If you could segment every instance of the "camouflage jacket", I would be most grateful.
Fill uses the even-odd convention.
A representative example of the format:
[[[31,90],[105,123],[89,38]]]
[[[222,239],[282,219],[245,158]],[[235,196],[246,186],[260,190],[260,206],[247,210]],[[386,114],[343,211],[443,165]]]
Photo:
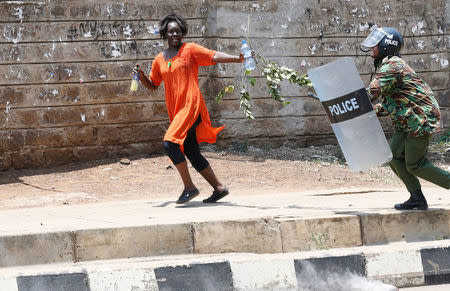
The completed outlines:
[[[430,134],[441,127],[441,112],[438,104],[431,89],[424,80],[420,78],[417,74],[405,61],[395,56],[390,58],[387,57],[383,59],[379,72],[367,90],[372,101],[381,96],[381,103],[375,104],[374,109],[378,116],[390,116],[397,131],[408,133],[410,136],[421,136]]]

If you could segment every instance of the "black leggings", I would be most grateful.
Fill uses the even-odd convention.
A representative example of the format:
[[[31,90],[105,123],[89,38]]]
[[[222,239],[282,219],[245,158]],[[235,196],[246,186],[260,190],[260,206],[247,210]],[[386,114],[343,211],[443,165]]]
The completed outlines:
[[[196,127],[200,124],[201,120],[201,116],[199,116],[196,121],[193,125],[188,131],[187,136],[184,142],[184,153],[190,161],[194,168],[199,172],[203,170],[209,166],[208,162],[200,152],[200,150],[196,135]],[[164,149],[174,165],[176,165],[185,161],[185,157],[178,144],[168,141],[164,141]]]

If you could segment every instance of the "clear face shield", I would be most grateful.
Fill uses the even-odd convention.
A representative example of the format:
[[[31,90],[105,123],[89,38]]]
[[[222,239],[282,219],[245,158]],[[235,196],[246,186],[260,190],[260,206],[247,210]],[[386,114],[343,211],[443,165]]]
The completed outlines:
[[[363,52],[367,52],[371,50],[371,48],[377,45],[383,38],[387,34],[384,30],[380,28],[376,28],[370,33],[362,43],[360,46],[360,48]]]

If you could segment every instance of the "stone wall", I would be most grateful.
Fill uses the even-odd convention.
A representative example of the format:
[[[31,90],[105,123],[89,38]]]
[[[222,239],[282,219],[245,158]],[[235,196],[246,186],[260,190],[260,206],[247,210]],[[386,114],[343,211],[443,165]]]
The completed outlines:
[[[141,87],[136,93],[129,93],[130,75],[133,64],[137,62],[148,71],[152,60],[165,44],[155,32],[159,18],[173,10],[181,12],[188,20],[191,29],[185,41],[194,41],[208,47],[237,55],[250,16],[250,38],[253,48],[267,58],[305,73],[308,68],[322,65],[344,55],[354,58],[362,78],[367,85],[373,67],[371,58],[359,51],[359,44],[368,33],[372,25],[397,27],[404,37],[403,57],[432,87],[439,99],[446,126],[450,118],[448,91],[449,1],[443,0],[421,1],[417,0],[401,1],[293,0],[279,1],[146,0],[120,1],[43,0],[39,1],[0,1],[0,134],[0,169],[42,167],[102,158],[162,151],[161,141],[168,124],[163,88],[150,92]],[[282,92],[292,104],[284,107],[271,99],[259,71],[253,72],[258,84],[250,90],[255,121],[247,121],[240,108],[237,94],[228,96],[219,104],[213,100],[220,89],[231,82],[238,88],[242,66],[236,63],[202,68],[199,79],[214,125],[226,125],[219,137],[219,144],[228,145],[234,141],[276,146],[287,144],[293,146],[304,146],[334,142],[334,136],[319,102],[308,95],[308,89],[288,84],[282,84]],[[381,120],[387,132],[391,130],[388,120]]]

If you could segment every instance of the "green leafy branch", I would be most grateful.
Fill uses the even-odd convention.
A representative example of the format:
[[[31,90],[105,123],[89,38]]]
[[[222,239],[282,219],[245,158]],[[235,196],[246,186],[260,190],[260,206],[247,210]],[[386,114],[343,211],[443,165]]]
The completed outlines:
[[[255,52],[255,58],[256,62],[262,69],[262,74],[265,78],[269,95],[275,100],[279,102],[284,106],[291,104],[280,93],[280,84],[283,80],[287,80],[292,84],[297,84],[302,87],[307,86],[311,86],[310,80],[306,74],[300,74],[296,71],[285,66],[281,66],[274,62],[268,60]],[[239,93],[240,101],[240,107],[244,110],[245,116],[249,119],[254,119],[254,118],[251,112],[251,103],[250,105],[251,98],[247,88],[247,83],[255,87],[257,79],[249,77],[251,71],[244,71],[241,80],[241,89]],[[215,101],[220,102],[227,93],[233,94],[234,90],[234,85],[228,85],[220,91]]]
[[[281,66],[275,63],[276,62],[269,61],[260,55],[256,53],[255,54],[257,62],[263,69],[262,74],[266,78],[267,82],[267,86],[270,96],[277,101],[282,103],[284,106],[291,103],[285,100],[285,98],[280,95],[280,83],[284,80],[288,80],[292,84],[297,84],[300,86],[311,86],[310,81],[306,74],[300,74],[296,71],[292,69],[285,66]]]
[[[311,82],[306,74],[300,74],[294,70],[285,66],[281,66],[276,63],[266,59],[252,49],[252,50],[255,55],[255,61],[262,69],[262,74],[266,79],[267,88],[271,97],[285,106],[290,103],[280,94],[280,84],[283,80],[287,80],[292,84],[297,84],[300,86],[311,86]],[[251,111],[251,105],[250,103],[251,99],[250,94],[247,89],[247,80],[250,85],[256,86],[256,78],[250,78],[250,71],[244,71],[241,78],[241,89],[239,92],[239,102],[240,106],[244,111],[246,119],[255,119]],[[218,103],[222,100],[226,93],[234,94],[234,85],[228,85],[220,91],[216,99]],[[247,29],[246,36],[248,45],[252,48],[250,41],[250,15],[247,16]]]
[[[294,70],[285,66],[281,66],[276,63],[266,59],[252,49],[255,55],[255,61],[262,69],[262,74],[266,79],[266,83],[268,92],[273,99],[279,102],[284,106],[290,104],[280,93],[280,84],[283,80],[287,80],[292,84],[297,84],[300,86],[311,86],[310,80],[306,74],[300,74]],[[251,112],[251,103],[250,105],[251,98],[247,88],[247,81],[254,87],[257,79],[249,77],[251,71],[244,71],[241,78],[241,89],[239,93],[240,105],[244,112],[247,119],[255,119]],[[217,103],[221,101],[226,93],[232,94],[234,91],[234,85],[228,85],[220,91],[216,99]],[[252,48],[249,38],[250,19],[248,17],[247,42]]]

